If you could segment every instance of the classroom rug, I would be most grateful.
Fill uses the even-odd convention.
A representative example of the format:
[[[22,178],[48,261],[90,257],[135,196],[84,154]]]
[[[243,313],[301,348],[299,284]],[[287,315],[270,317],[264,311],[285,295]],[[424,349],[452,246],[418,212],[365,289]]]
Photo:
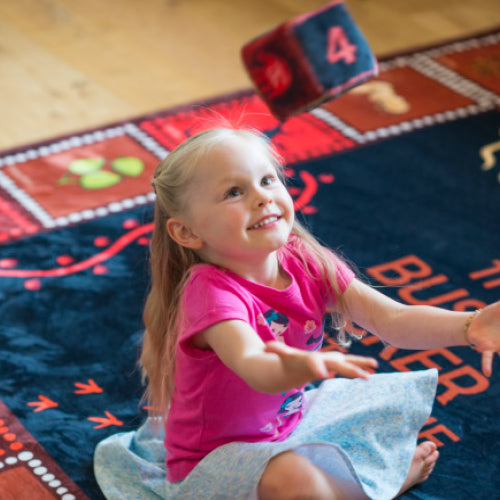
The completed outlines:
[[[499,299],[500,283],[500,30],[391,57],[381,61],[379,76],[315,110],[281,123],[271,116],[257,94],[249,90],[13,149],[0,154],[0,485],[1,499],[102,499],[91,469],[95,444],[110,434],[137,428],[146,417],[137,362],[142,332],[141,314],[148,286],[148,247],[151,234],[153,197],[150,181],[155,166],[172,148],[200,129],[213,126],[215,117],[257,128],[270,137],[286,163],[286,174],[298,217],[324,242],[354,264],[360,277],[403,303],[432,305],[455,310],[472,310]],[[403,496],[408,499],[491,500],[500,492],[500,363],[497,357],[491,379],[481,374],[479,354],[465,347],[415,352],[392,348],[368,333],[351,347],[352,352],[378,356],[381,372],[437,368],[440,374],[436,404],[419,437],[436,442],[442,455],[431,478]],[[323,349],[340,349],[328,330]]]

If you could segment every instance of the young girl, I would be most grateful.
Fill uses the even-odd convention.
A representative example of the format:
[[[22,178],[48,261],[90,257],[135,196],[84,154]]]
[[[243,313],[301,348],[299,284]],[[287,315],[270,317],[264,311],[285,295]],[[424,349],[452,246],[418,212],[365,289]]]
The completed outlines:
[[[402,306],[362,283],[342,261],[319,243],[295,220],[292,201],[282,181],[281,166],[268,141],[249,130],[211,129],[192,137],[173,151],[158,167],[152,182],[156,193],[155,224],[151,246],[152,286],[144,311],[146,329],[141,360],[148,380],[146,393],[154,414],[165,424],[166,477],[164,481],[165,454],[150,422],[134,433],[111,436],[96,449],[95,472],[106,498],[259,499],[303,498],[320,499],[394,498],[429,476],[439,455],[435,445],[429,441],[416,445],[418,431],[430,414],[437,383],[437,370],[391,374],[369,375],[376,367],[375,359],[336,352],[321,352],[325,310],[333,311],[336,317],[346,317],[394,346],[411,350],[473,344],[482,354],[484,374],[491,375],[493,355],[500,350],[500,302],[477,312],[454,312],[426,306]],[[306,383],[325,378],[318,390],[304,391]],[[270,318],[280,318],[281,328],[272,328]]]

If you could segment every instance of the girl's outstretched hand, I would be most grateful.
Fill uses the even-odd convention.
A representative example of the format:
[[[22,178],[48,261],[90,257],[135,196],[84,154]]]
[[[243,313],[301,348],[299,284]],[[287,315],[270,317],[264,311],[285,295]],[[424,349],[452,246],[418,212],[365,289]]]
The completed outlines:
[[[285,371],[289,374],[291,378],[299,378],[303,380],[302,384],[318,379],[322,379],[331,378],[338,375],[348,378],[360,378],[367,379],[370,374],[366,369],[375,368],[378,366],[376,359],[368,357],[332,352],[305,351],[288,346],[282,342],[274,341],[266,343],[265,352],[277,354],[280,357]]]
[[[483,373],[487,376],[491,376],[493,359],[495,353],[500,353],[500,300],[482,309],[478,315],[473,320],[470,324],[467,330],[467,340],[477,348],[482,354],[482,367]]]

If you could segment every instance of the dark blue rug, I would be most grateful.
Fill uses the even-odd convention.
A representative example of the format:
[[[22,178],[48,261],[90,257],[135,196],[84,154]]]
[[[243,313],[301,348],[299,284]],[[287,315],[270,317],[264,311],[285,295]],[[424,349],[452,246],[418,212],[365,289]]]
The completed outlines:
[[[141,385],[136,363],[142,332],[141,314],[148,284],[147,261],[152,212],[149,178],[158,158],[189,134],[209,108],[232,118],[245,111],[247,120],[271,136],[287,161],[290,184],[298,215],[318,237],[356,265],[363,278],[398,300],[467,311],[500,298],[500,140],[499,84],[500,36],[492,34],[478,37],[473,44],[463,41],[386,60],[378,81],[392,86],[392,101],[376,101],[376,87],[366,87],[323,108],[281,124],[274,120],[251,91],[218,99],[202,107],[188,106],[7,152],[0,156],[0,355],[0,491],[13,491],[12,478],[22,477],[57,498],[102,498],[92,472],[92,453],[97,442],[112,433],[135,429],[147,415],[140,405]],[[411,370],[434,366],[440,369],[440,384],[433,414],[420,435],[439,444],[441,457],[431,479],[406,494],[404,498],[460,500],[497,498],[500,490],[500,361],[495,359],[494,374],[488,381],[480,372],[480,357],[467,347],[415,352],[386,348],[371,335],[351,347],[354,352],[379,356],[381,371]],[[109,173],[93,180],[103,185],[90,188],[82,179],[92,168]],[[103,158],[99,168],[72,161]],[[113,162],[120,157],[135,158],[123,167]],[[337,348],[328,338],[324,349]]]

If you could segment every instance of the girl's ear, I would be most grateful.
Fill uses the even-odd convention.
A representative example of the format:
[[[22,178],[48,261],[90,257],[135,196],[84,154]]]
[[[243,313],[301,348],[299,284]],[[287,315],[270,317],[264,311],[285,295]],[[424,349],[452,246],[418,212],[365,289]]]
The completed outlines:
[[[166,224],[167,230],[170,236],[175,242],[184,247],[189,248],[195,250],[199,250],[202,248],[203,244],[202,240],[180,219],[172,217],[167,220]]]

